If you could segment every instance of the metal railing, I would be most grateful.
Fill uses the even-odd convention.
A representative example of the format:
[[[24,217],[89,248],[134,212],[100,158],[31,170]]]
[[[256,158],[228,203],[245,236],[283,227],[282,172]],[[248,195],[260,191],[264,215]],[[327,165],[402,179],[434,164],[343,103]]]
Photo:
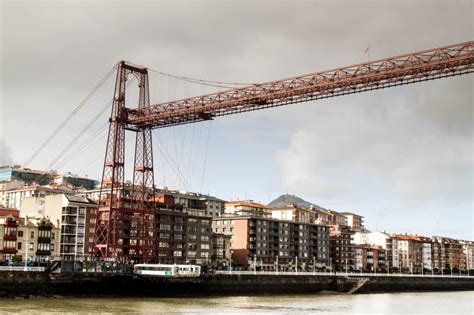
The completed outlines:
[[[27,271],[36,272],[43,272],[45,271],[45,267],[35,267],[13,266],[0,266],[0,271],[24,271],[29,272]]]
[[[425,274],[415,274],[393,273],[373,273],[347,272],[328,272],[288,271],[238,271],[220,270],[215,272],[215,274],[228,275],[267,275],[296,276],[330,276],[353,277],[413,277],[436,278],[467,278],[474,279],[474,275],[446,274],[441,275]]]

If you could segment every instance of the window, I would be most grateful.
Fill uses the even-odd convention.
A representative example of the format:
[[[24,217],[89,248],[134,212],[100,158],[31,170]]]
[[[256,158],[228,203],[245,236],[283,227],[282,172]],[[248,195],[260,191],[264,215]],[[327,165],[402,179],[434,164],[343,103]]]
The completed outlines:
[[[168,233],[161,233],[160,232],[159,237],[163,239],[168,239],[170,238],[170,234]]]
[[[23,243],[19,242],[18,243],[17,249],[20,250],[22,249],[22,244]]]
[[[201,244],[201,249],[209,249],[209,244]]]
[[[52,233],[51,235],[51,239],[54,240],[55,236],[55,233]]]
[[[171,228],[172,227],[168,224],[160,224],[159,227],[159,229],[164,230],[170,230]]]
[[[54,251],[54,244],[50,244],[50,250],[53,251]]]
[[[209,236],[207,235],[201,235],[201,241],[209,241]]]
[[[34,250],[34,243],[30,243],[29,246],[29,250]]]
[[[34,231],[31,231],[30,238],[34,238]]]
[[[23,237],[23,231],[18,231],[18,235],[19,237]]]

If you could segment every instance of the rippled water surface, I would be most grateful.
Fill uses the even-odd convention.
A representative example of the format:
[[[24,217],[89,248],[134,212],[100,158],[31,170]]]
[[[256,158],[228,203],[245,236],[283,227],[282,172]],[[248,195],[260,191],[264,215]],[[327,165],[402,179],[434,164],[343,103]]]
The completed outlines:
[[[474,314],[474,291],[467,292],[450,292],[379,294],[355,295],[304,295],[221,297],[197,298],[54,298],[16,299],[17,300],[0,299],[0,313],[40,314],[49,313],[89,314],[93,313],[112,314],[220,314],[323,314]]]

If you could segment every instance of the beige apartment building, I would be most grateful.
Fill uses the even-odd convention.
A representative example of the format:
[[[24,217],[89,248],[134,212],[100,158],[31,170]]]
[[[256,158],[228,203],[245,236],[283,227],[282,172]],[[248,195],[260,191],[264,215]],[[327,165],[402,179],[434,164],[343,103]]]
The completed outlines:
[[[0,261],[10,260],[24,261],[28,260],[32,262],[44,263],[59,256],[59,228],[46,218],[38,219],[20,218],[18,210],[4,208],[0,210]]]
[[[245,200],[241,201],[240,200],[236,201],[229,201],[225,202],[225,206],[224,213],[225,216],[255,216],[268,218],[271,217],[271,213],[272,207],[259,203],[255,202],[251,200]]]
[[[273,208],[269,210],[271,213],[271,217],[274,219],[290,221],[306,223],[316,223],[316,212],[312,209],[305,208],[299,207],[293,204],[283,207],[279,207]]]
[[[363,216],[350,212],[339,212],[339,214],[347,218],[347,225],[350,226],[353,231],[358,232],[362,231],[364,227],[363,222]]]

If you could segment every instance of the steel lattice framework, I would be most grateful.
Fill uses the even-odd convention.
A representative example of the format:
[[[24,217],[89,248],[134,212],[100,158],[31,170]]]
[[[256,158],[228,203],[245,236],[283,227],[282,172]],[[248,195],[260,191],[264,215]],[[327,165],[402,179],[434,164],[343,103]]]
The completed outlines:
[[[155,242],[155,231],[153,197],[153,191],[149,189],[154,187],[152,139],[152,130],[148,128],[142,128],[136,132],[135,156],[132,191],[125,190],[124,179],[125,149],[125,97],[126,85],[129,75],[133,75],[137,78],[139,90],[139,109],[149,107],[149,88],[148,73],[146,69],[133,66],[122,61],[117,64],[117,75],[106,150],[94,239],[94,254],[101,259],[112,259],[119,262],[127,262],[132,259],[137,262],[155,261],[156,257]]]
[[[210,120],[216,117],[349,94],[470,73],[474,71],[474,41],[462,43],[428,50],[291,78],[243,87],[205,95],[153,105],[149,105],[148,72],[146,68],[136,66],[122,61],[118,63],[114,102],[111,115],[102,182],[100,202],[94,240],[94,253],[100,258],[126,262],[131,259],[142,262],[157,261],[155,212],[153,201],[153,168],[152,129]],[[124,164],[125,130],[136,131],[136,140],[133,185],[131,194],[124,189]],[[130,74],[136,75],[139,83],[139,100],[137,108],[126,108],[125,103],[125,83]]]
[[[128,116],[128,125],[133,128],[141,128],[148,126],[155,128],[160,128],[210,119],[214,117],[227,115],[296,103],[384,88],[468,73],[473,71],[474,49],[474,41],[388,58],[335,69],[282,80],[248,86],[216,93],[153,105],[145,108],[127,110]]]

